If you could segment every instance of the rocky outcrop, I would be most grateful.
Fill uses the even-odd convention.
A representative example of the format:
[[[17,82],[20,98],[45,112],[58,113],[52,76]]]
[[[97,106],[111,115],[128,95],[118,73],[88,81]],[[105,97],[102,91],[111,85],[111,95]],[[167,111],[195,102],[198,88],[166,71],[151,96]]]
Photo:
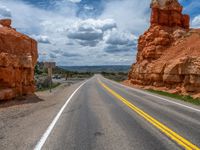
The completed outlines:
[[[0,20],[0,100],[11,99],[15,97],[28,94],[33,93],[35,89],[34,82],[34,67],[37,61],[38,54],[37,53],[37,42],[29,37],[25,35],[15,31],[16,30],[11,27],[11,20],[7,19],[3,19],[5,20]]]
[[[187,29],[189,29],[189,21],[190,19],[188,15],[183,15],[182,12],[183,7],[181,6],[177,0],[152,0],[151,7],[152,11],[151,20],[151,24],[154,25],[159,25],[171,27],[178,26]]]
[[[0,20],[0,24],[2,27],[6,27],[11,28],[11,20],[9,19],[2,19]]]
[[[152,11],[151,20],[151,25],[149,29],[142,35],[140,37],[138,41],[138,49],[137,60],[135,64],[133,64],[129,73],[128,81],[125,83],[146,88],[151,88],[161,90],[166,90],[170,92],[180,93],[185,94],[191,94],[196,96],[200,95],[200,34],[200,30],[196,29],[189,29],[189,15],[182,15],[182,7],[177,0],[153,0],[151,4]]]

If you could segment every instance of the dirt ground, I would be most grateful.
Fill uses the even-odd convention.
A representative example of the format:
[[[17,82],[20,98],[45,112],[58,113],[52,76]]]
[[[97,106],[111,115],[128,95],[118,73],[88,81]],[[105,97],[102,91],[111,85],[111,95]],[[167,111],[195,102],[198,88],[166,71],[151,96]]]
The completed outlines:
[[[59,110],[71,94],[82,82],[80,82],[70,86],[66,83],[61,84],[60,86],[54,89],[52,93],[48,91],[38,92],[34,95],[29,96],[20,98],[10,101],[4,102],[0,102],[0,149],[3,150],[22,150],[33,149],[37,142],[45,131]]]

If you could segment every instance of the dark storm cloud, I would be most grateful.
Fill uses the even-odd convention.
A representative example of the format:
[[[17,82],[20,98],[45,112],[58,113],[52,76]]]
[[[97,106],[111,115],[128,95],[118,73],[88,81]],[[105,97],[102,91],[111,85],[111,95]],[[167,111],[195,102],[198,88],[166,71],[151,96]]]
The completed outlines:
[[[93,40],[89,41],[78,41],[79,44],[83,46],[87,46],[94,47],[100,42],[97,40]]]
[[[62,52],[60,49],[56,49],[51,51],[54,53],[59,54]]]
[[[120,38],[116,36],[112,36],[114,37],[108,39],[106,42],[107,44],[116,45],[125,45],[129,43],[130,41],[127,39]]]
[[[111,19],[101,20],[87,19],[89,20],[85,20],[78,22],[76,22],[73,26],[73,27],[67,30],[67,34],[68,38],[72,39],[77,40],[78,43],[83,46],[89,46],[93,47],[97,45],[99,42],[103,40],[104,32],[108,31],[106,30],[111,30],[114,28],[116,28],[116,23],[112,20]]]
[[[82,40],[87,41],[91,41],[99,39],[99,40],[102,39],[103,33],[101,31],[97,30],[93,30],[91,31],[87,30],[83,31],[84,30],[79,30],[77,31],[69,31],[67,35],[69,37],[67,38]]]
[[[67,42],[66,45],[71,46],[75,44],[72,42]]]
[[[107,46],[106,44],[106,47],[104,49],[105,52],[110,53],[125,53],[129,52],[134,49],[136,49],[137,41],[137,37],[136,37],[133,35],[129,33],[122,32],[116,31],[118,30],[114,30],[114,32],[113,30],[107,38],[106,41]]]
[[[51,53],[49,54],[50,58],[54,59],[57,58],[55,54]]]
[[[80,57],[81,55],[73,53],[64,52],[63,51],[62,56],[67,57]]]
[[[105,47],[104,50],[105,52],[110,53],[121,53],[126,52],[124,53],[131,51],[132,47],[126,46],[113,45],[109,45]]]

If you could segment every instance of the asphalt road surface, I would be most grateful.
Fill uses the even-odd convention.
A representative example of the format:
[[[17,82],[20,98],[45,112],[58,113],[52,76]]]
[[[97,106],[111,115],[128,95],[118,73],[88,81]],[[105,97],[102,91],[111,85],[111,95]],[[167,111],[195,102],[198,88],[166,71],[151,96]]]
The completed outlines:
[[[190,149],[199,150],[200,144],[200,108],[182,102],[165,99],[137,90],[132,89],[106,79],[99,75],[96,75],[80,86],[70,97],[49,127],[41,138],[35,148],[37,150],[41,149],[62,150],[163,150]]]

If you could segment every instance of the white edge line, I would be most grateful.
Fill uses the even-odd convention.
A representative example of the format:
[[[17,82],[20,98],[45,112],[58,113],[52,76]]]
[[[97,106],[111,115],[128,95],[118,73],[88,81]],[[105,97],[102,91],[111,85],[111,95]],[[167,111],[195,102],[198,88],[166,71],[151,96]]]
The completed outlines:
[[[186,105],[176,102],[163,98],[156,95],[151,94],[147,92],[145,92],[141,90],[126,86],[122,84],[115,82],[111,80],[109,80],[105,78],[107,80],[115,84],[117,84],[124,87],[134,91],[136,91],[140,93],[155,97],[163,100],[168,102],[173,103],[180,106],[191,109],[195,111],[200,112],[200,110]]]
[[[60,110],[57,114],[56,116],[48,127],[47,129],[38,142],[35,147],[34,150],[41,150],[43,146],[51,132],[57,122],[61,115],[64,110],[72,98],[76,93],[85,83],[89,81],[88,79],[87,81],[86,81],[79,86],[70,96]]]

